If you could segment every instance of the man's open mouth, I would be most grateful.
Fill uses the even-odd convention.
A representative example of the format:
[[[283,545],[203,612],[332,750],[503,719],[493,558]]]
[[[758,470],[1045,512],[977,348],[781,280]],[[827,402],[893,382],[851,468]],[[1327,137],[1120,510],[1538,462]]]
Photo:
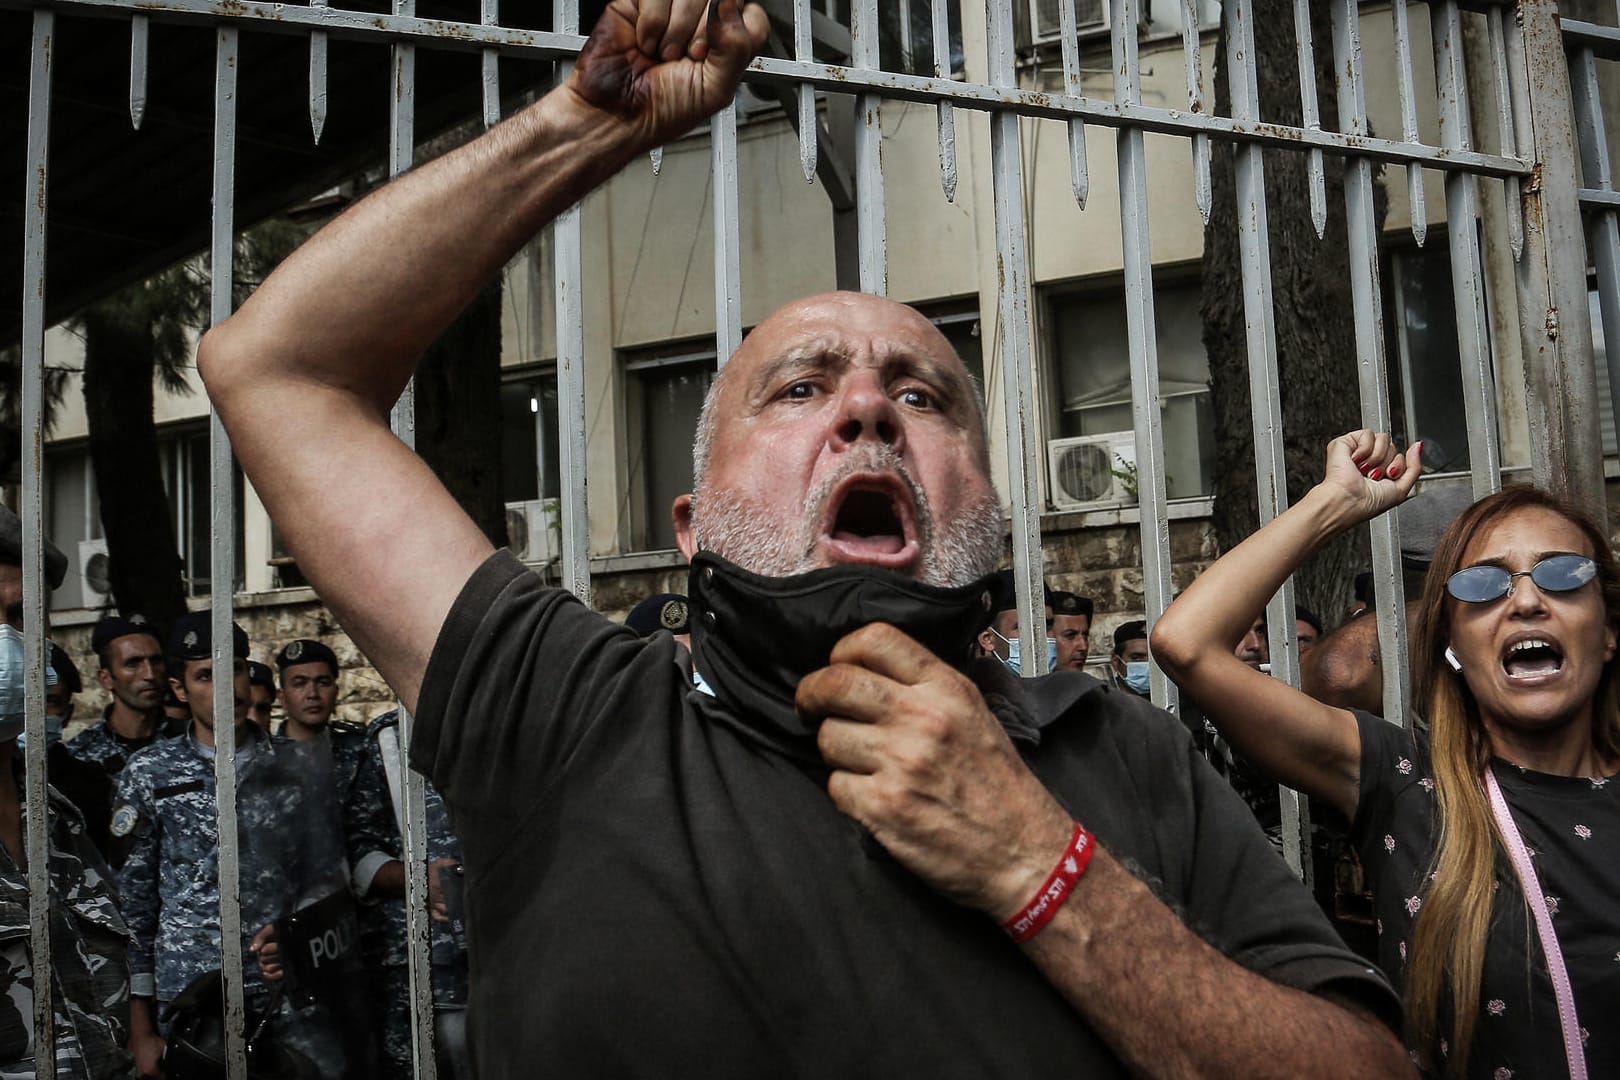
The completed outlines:
[[[1546,637],[1526,637],[1510,643],[1502,657],[1502,666],[1508,678],[1518,680],[1531,680],[1549,677],[1560,673],[1564,662],[1564,655],[1557,643]]]
[[[915,558],[917,547],[915,520],[910,494],[898,478],[888,474],[865,474],[851,477],[836,488],[828,502],[828,517],[823,530],[825,542],[839,562],[862,562],[891,567],[905,566]]]

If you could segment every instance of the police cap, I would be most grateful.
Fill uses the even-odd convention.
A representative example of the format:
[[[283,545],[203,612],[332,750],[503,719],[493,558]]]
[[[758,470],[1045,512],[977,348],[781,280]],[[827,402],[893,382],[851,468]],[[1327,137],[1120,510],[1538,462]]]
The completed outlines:
[[[275,680],[273,671],[268,665],[255,661],[250,660],[247,665],[250,686],[259,686],[275,691]]]
[[[1091,599],[1067,591],[1053,591],[1048,593],[1048,602],[1052,607],[1054,616],[1066,616],[1091,618],[1094,613],[1094,606]]]
[[[688,633],[689,602],[685,594],[665,593],[646,598],[631,610],[623,624],[644,638],[661,629],[675,635]]]
[[[205,610],[187,613],[172,624],[168,646],[169,655],[174,659],[184,661],[207,659],[212,658],[212,621],[211,612]],[[249,651],[248,640],[244,630],[233,622],[233,652],[236,657],[246,659]]]
[[[1014,569],[1004,569],[997,572],[991,585],[992,597],[992,614],[997,615],[1002,612],[1015,610],[1017,606],[1017,595]],[[1073,595],[1059,593],[1047,587],[1043,587],[1043,604],[1054,608],[1056,614],[1056,597],[1063,595]]]
[[[65,687],[67,693],[71,695],[80,693],[83,687],[80,674],[75,664],[63,648],[54,641],[49,641],[49,665],[57,674],[59,683]]]
[[[1122,624],[1115,630],[1113,638],[1113,655],[1118,656],[1123,654],[1125,647],[1132,642],[1138,640],[1144,640],[1148,637],[1145,620],[1134,620]]]
[[[22,562],[22,523],[17,514],[8,507],[0,505],[0,564],[21,566]],[[68,564],[66,556],[47,539],[43,542],[43,566],[47,584],[53,589],[60,587],[65,578]]]
[[[91,647],[99,656],[107,644],[123,637],[139,634],[149,635],[157,640],[158,636],[156,628],[142,615],[137,613],[126,616],[109,616],[99,621],[92,630]]]
[[[327,646],[317,640],[309,639],[297,639],[285,645],[275,657],[276,668],[284,672],[287,667],[320,662],[329,665],[334,675],[338,672],[339,666],[335,653]]]

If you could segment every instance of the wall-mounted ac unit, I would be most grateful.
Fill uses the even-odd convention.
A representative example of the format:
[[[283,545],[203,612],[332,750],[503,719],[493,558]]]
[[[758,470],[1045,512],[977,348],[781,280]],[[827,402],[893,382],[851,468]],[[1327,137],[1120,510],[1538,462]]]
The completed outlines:
[[[1053,440],[1048,441],[1048,454],[1051,500],[1056,507],[1066,510],[1081,510],[1136,502],[1134,432],[1124,431]]]
[[[1029,0],[1031,44],[1038,44],[1061,40],[1061,5],[1070,0]],[[1080,33],[1108,27],[1108,0],[1075,0],[1076,29]]]
[[[518,558],[529,564],[544,564],[550,562],[560,556],[560,502],[556,497],[505,504],[509,547]]]
[[[110,579],[107,543],[105,539],[78,541],[78,565],[82,594],[82,607],[89,609],[103,608],[107,603],[110,590]]]

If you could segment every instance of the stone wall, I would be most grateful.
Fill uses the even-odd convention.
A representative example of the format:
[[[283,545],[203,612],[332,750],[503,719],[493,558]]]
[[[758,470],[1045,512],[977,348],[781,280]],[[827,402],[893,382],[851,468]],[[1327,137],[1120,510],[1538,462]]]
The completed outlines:
[[[1048,533],[1044,547],[1049,584],[1093,598],[1096,605],[1091,659],[1098,671],[1108,658],[1114,626],[1143,616],[1143,582],[1138,528],[1132,523]],[[342,665],[336,718],[361,724],[395,706],[388,686],[311,590],[288,590],[240,597],[236,616],[250,639],[252,657],[268,664],[285,644],[300,637],[318,640],[332,648]],[[621,621],[639,599],[662,592],[686,592],[686,567],[658,566],[649,568],[598,573],[593,582],[595,604],[608,618]],[[97,718],[110,698],[96,685],[97,660],[89,648],[90,625],[56,626],[52,636],[76,661],[86,688],[76,701],[76,728]],[[1215,557],[1214,539],[1204,519],[1172,522],[1170,532],[1174,586],[1178,591]]]

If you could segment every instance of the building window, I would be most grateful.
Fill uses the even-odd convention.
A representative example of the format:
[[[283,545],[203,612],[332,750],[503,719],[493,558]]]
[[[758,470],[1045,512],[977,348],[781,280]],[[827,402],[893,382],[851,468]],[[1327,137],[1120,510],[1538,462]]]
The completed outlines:
[[[83,573],[86,562],[97,552],[106,552],[98,495],[87,447],[53,448],[47,455],[44,474],[47,535],[67,556],[71,566],[62,586],[52,593],[51,610],[99,608],[110,602]],[[211,588],[212,531],[208,433],[204,431],[159,432],[159,450],[162,474],[180,552],[184,588],[188,597],[208,596]],[[236,588],[243,583],[243,482],[240,468],[233,468]]]
[[[47,538],[68,557],[69,569],[63,583],[50,597],[51,610],[60,610],[102,606],[104,598],[93,593],[83,580],[84,561],[96,552],[105,550],[93,474],[86,448],[54,449],[47,453],[44,469],[44,514]]]
[[[1424,248],[1403,248],[1390,251],[1386,258],[1386,351],[1392,395],[1399,393],[1397,429],[1407,445],[1423,440],[1425,472],[1467,471],[1471,466],[1465,411],[1458,405],[1464,398],[1449,249],[1445,236],[1431,236]]]
[[[934,75],[934,38],[931,0],[897,0],[879,6],[880,34],[880,63],[884,70],[927,76]],[[958,0],[949,0],[947,7],[947,21],[950,40],[944,77],[955,78],[963,72],[965,64],[962,37],[960,6]]]
[[[1135,486],[1134,452],[1116,452],[1121,441],[1134,448],[1129,347],[1123,288],[1056,291],[1047,297],[1050,352],[1055,370],[1055,433],[1059,440],[1094,438],[1112,458],[1119,485],[1110,497],[1097,490],[1097,503],[1134,501]],[[1208,360],[1203,346],[1199,283],[1195,280],[1156,284],[1154,298],[1167,495],[1173,499],[1205,496],[1211,492],[1214,445]],[[1082,504],[1088,492],[1048,491],[1055,505]],[[1106,450],[1109,435],[1114,435],[1115,450]],[[1049,444],[1049,454],[1063,449]]]
[[[628,436],[627,503],[632,547],[637,550],[662,550],[676,547],[671,508],[675,497],[692,491],[692,448],[702,403],[716,372],[715,351],[694,342],[691,346],[674,346],[628,354],[624,361],[626,397],[626,429]]]
[[[503,502],[510,503],[560,497],[561,485],[558,460],[559,434],[557,380],[554,370],[524,372],[509,376],[503,381],[500,394],[501,438],[500,488]]]
[[[210,469],[209,436],[205,430],[173,434],[160,433],[159,446],[165,484],[173,512],[183,565],[184,586],[190,598],[211,595],[212,526],[211,519],[212,487]],[[243,581],[243,479],[240,467],[233,463],[232,471],[235,537],[235,588],[241,588]]]

